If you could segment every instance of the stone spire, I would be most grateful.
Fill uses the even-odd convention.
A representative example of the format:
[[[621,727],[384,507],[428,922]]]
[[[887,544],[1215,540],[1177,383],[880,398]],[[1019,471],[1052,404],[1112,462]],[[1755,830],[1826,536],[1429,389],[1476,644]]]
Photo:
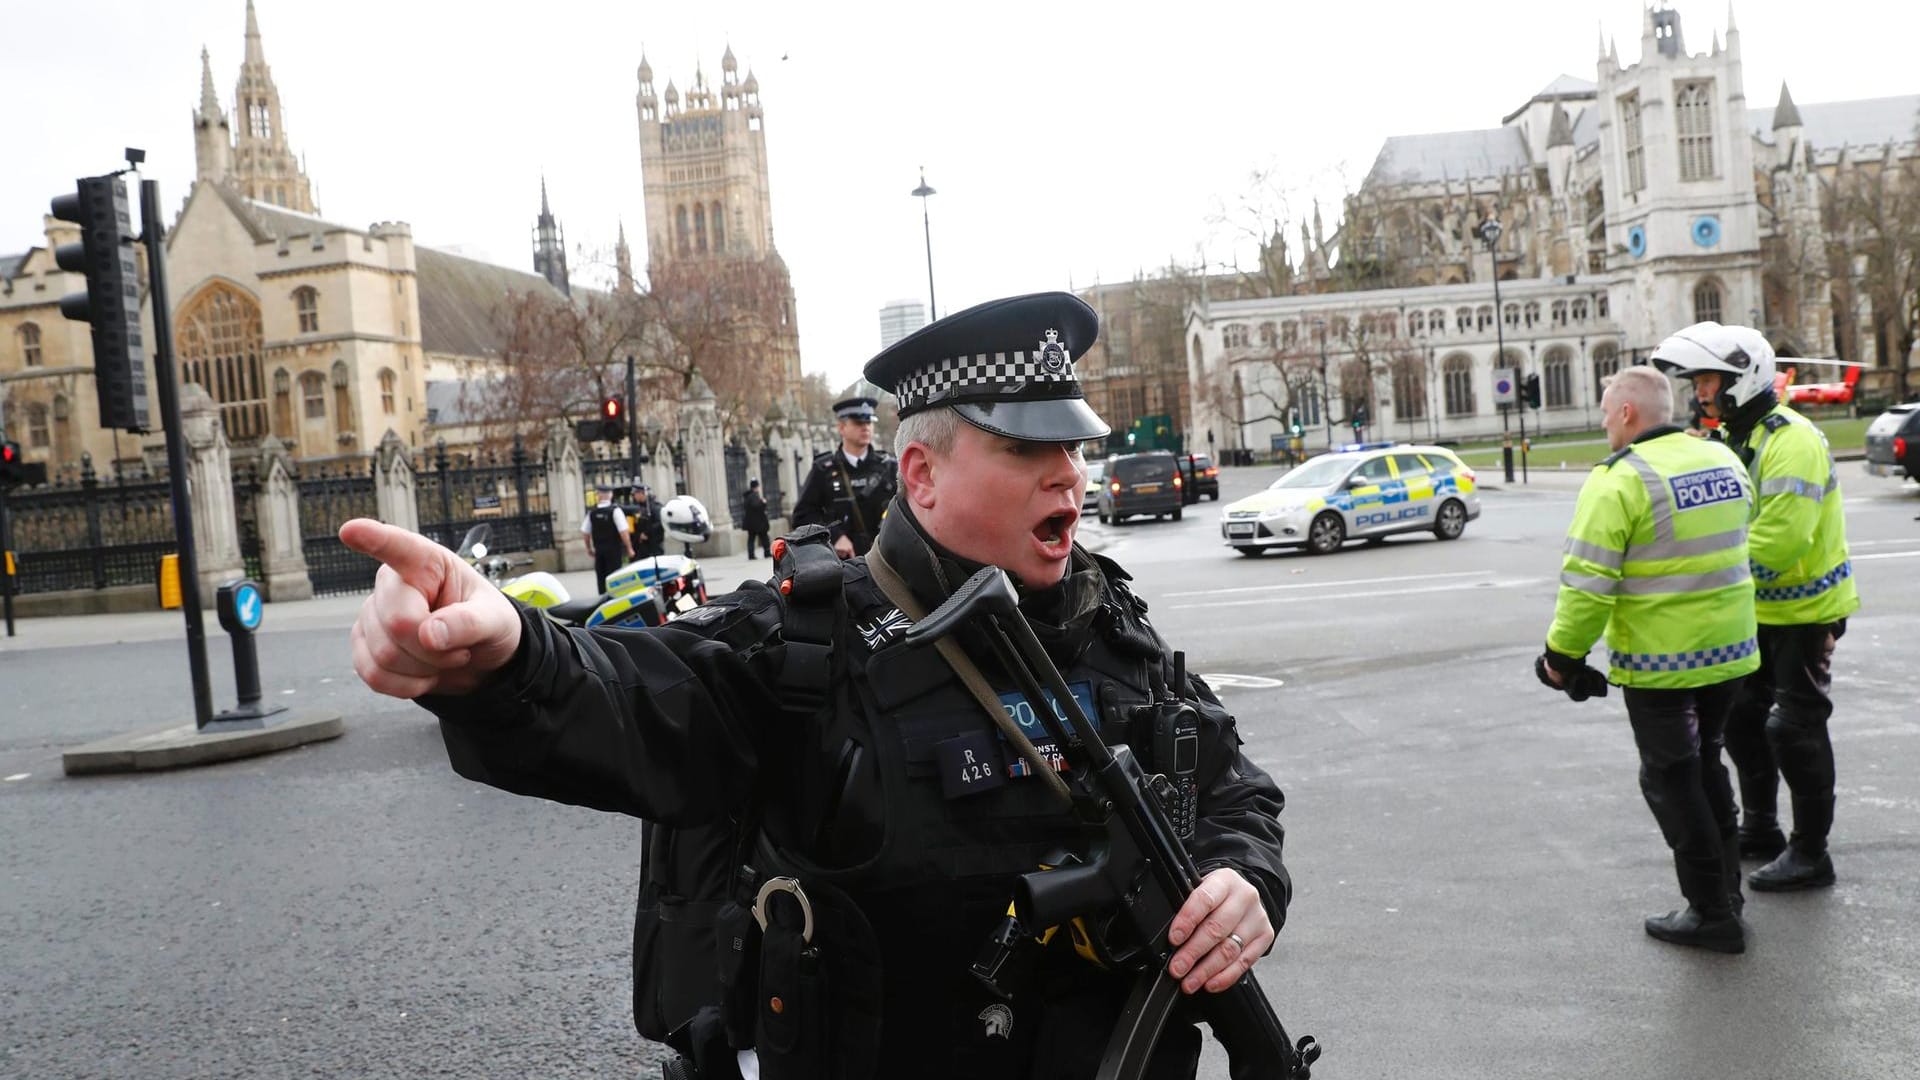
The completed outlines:
[[[1774,131],[1790,127],[1797,128],[1802,126],[1801,116],[1790,94],[1787,83],[1783,80],[1778,102],[1773,114],[1771,126]]]
[[[252,199],[307,213],[317,213],[310,182],[297,155],[290,149],[285,130],[281,100],[265,58],[256,12],[251,0],[246,7],[245,56],[237,85],[235,117],[237,130],[233,148],[232,179],[242,194]]]
[[[550,209],[544,174],[541,180],[541,210],[533,231],[533,261],[535,271],[545,278],[555,289],[570,297],[570,284],[567,266],[563,231]]]
[[[631,294],[636,291],[629,245],[624,232],[624,224],[622,220],[619,224],[618,235],[615,251],[617,279],[617,290],[624,294]]]
[[[1573,146],[1571,123],[1563,106],[1556,101],[1551,119],[1547,145],[1549,149],[1560,146]]]
[[[208,51],[203,46],[200,105],[193,116],[197,181],[219,181],[227,179],[230,173],[232,141],[228,118],[220,106],[213,82]]]

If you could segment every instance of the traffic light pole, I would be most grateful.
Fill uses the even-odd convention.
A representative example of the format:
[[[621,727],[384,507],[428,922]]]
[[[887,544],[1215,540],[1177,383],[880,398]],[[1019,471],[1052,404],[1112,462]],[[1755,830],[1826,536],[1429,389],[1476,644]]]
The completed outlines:
[[[0,480],[0,606],[4,606],[4,617],[6,637],[15,637],[14,606],[14,590],[10,522],[10,511],[8,503],[7,484]]]
[[[635,416],[636,378],[635,359],[630,353],[626,358],[625,409],[624,416],[627,423],[627,435],[629,447],[629,482],[635,482],[639,476],[639,444],[637,438]]]
[[[154,337],[154,365],[167,454],[172,511],[179,548],[178,561],[197,729],[204,730],[214,718],[197,565],[185,449],[173,351],[173,339],[163,252],[163,227],[157,181],[141,180],[142,237],[147,254]]]

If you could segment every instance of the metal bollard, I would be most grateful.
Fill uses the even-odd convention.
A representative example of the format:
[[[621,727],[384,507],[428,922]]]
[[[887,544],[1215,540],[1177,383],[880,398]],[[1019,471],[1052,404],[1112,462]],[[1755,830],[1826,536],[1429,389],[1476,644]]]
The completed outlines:
[[[216,610],[220,625],[231,636],[238,703],[236,708],[216,714],[213,721],[241,726],[260,726],[265,717],[286,711],[286,706],[263,707],[254,634],[263,620],[264,605],[261,587],[255,582],[242,578],[221,584],[216,591]]]

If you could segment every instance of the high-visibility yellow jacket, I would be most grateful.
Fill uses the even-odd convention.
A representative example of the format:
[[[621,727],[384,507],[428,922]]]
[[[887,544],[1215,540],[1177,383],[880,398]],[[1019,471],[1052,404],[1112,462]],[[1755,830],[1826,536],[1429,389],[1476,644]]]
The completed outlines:
[[[1860,606],[1846,542],[1842,498],[1832,456],[1823,431],[1791,409],[1781,404],[1764,417],[1747,438],[1748,471],[1758,497],[1749,527],[1749,554],[1755,584],[1757,621],[1764,625],[1797,625],[1827,623],[1846,617]]]
[[[1719,683],[1754,671],[1759,664],[1746,528],[1754,495],[1745,470],[1730,448],[1667,426],[1650,430],[1595,468],[1582,487],[1566,543],[1556,612],[1546,645],[1561,655],[1583,659],[1603,632],[1609,644],[1610,681],[1623,687],[1684,688]]]

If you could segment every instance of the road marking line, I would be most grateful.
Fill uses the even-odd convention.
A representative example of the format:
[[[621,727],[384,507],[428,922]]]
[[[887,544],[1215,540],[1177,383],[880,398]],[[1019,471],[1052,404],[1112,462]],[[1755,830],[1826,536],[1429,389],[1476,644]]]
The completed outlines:
[[[1897,538],[1893,539],[1863,540],[1851,540],[1847,543],[1850,548],[1857,547],[1867,547],[1893,545],[1920,545],[1920,538]]]
[[[26,779],[30,777],[31,773],[17,773],[4,778],[6,782],[14,782]]]
[[[1913,551],[1876,553],[1851,556],[1853,561],[1915,557],[1920,556],[1920,550]]]
[[[1442,579],[1493,575],[1495,570],[1472,571],[1381,577],[1361,579],[1350,579],[1322,582],[1307,582],[1170,593],[1164,594],[1168,598],[1188,596],[1202,596],[1297,589],[1380,584],[1411,581],[1429,581]]]
[[[1552,578],[1536,577],[1491,582],[1469,583],[1380,591],[1273,597],[1180,605],[1171,605],[1171,610],[1212,609],[1223,607],[1294,603],[1310,601],[1320,602],[1337,600],[1379,598],[1396,598],[1410,595],[1487,588],[1509,588],[1551,582]]]

